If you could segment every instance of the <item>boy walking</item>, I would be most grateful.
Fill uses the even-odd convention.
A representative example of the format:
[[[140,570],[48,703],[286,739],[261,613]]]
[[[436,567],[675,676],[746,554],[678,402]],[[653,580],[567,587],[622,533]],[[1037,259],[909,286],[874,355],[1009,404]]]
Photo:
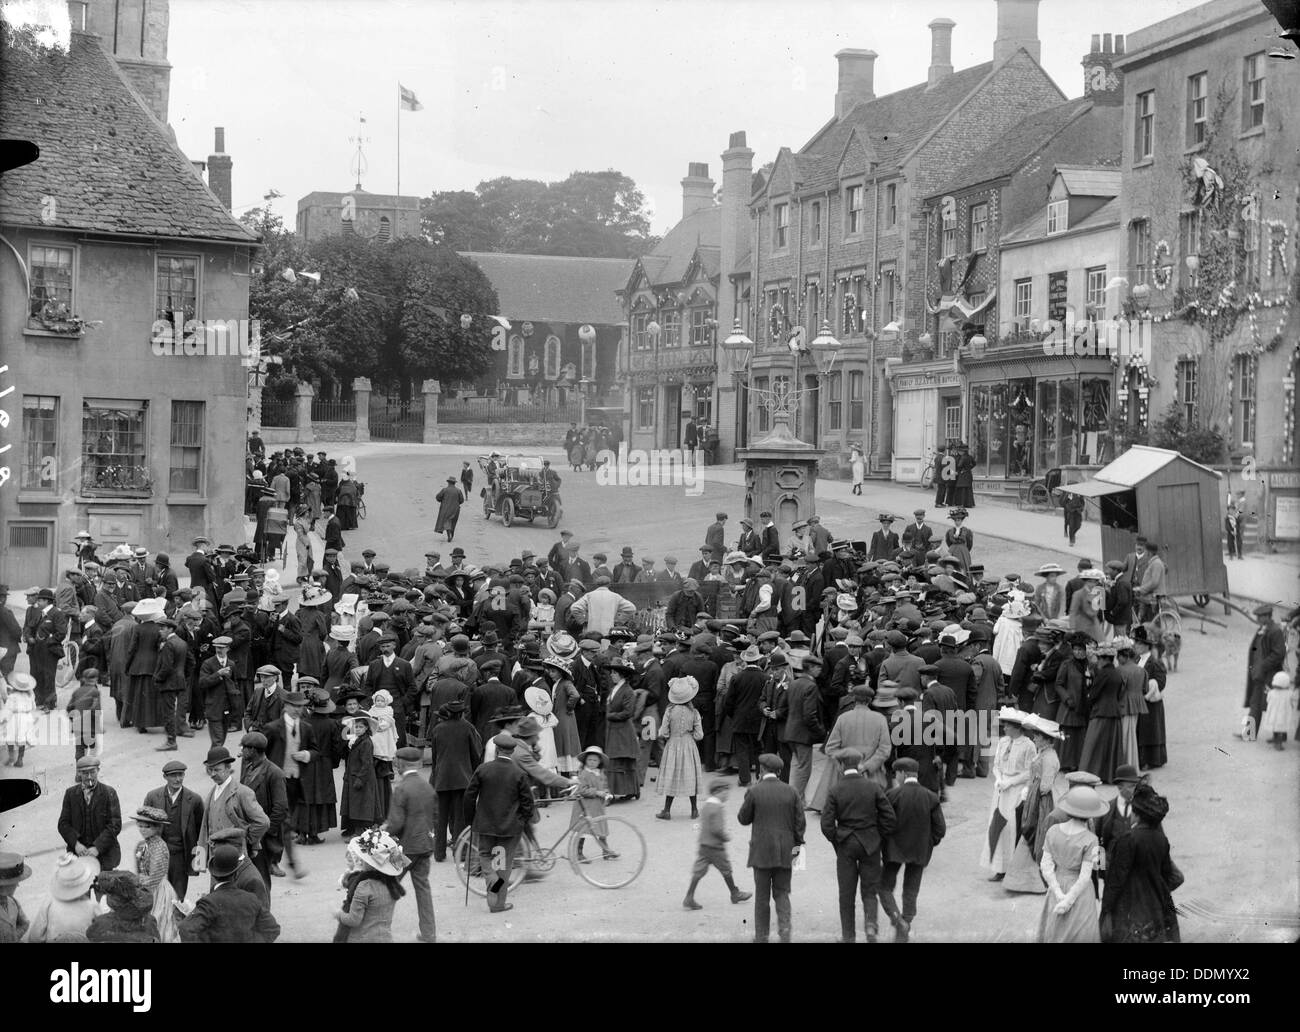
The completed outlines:
[[[692,879],[682,906],[689,910],[699,910],[704,908],[694,900],[695,889],[711,866],[716,868],[723,877],[729,890],[732,903],[741,903],[752,898],[752,893],[740,891],[734,881],[731,865],[727,855],[726,842],[731,838],[725,827],[724,805],[729,795],[729,782],[716,778],[709,785],[710,794],[701,806],[700,821],[699,850],[692,871]]]

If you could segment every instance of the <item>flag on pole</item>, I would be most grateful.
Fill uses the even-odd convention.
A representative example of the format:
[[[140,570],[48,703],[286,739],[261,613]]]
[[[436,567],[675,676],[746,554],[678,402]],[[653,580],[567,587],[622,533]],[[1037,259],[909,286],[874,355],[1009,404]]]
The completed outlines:
[[[401,110],[419,111],[423,109],[423,105],[418,100],[413,91],[403,86],[399,82],[399,90],[400,106]]]

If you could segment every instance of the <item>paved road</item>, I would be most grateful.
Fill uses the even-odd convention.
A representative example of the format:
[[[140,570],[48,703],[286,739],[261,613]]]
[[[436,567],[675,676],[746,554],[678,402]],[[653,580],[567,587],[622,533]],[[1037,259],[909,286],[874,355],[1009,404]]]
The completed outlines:
[[[1234,915],[1297,910],[1297,858],[1300,854],[1300,787],[1294,742],[1282,753],[1233,738],[1251,625],[1234,614],[1225,628],[1185,624],[1181,671],[1171,677],[1167,704],[1171,763],[1155,775],[1155,784],[1172,802],[1166,829],[1187,882],[1177,895]],[[652,819],[660,803],[649,784],[641,801],[610,808],[640,826],[650,846],[646,871],[630,888],[606,892],[587,886],[562,862],[544,881],[526,884],[514,897],[516,909],[493,917],[476,896],[464,907],[464,892],[449,865],[435,865],[433,883],[443,941],[538,941],[647,938],[680,941],[739,941],[750,937],[751,907],[728,904],[721,881],[712,874],[698,893],[705,910],[691,914],[680,908],[694,848],[695,831],[678,801],[678,817],[669,823]],[[926,875],[914,940],[1031,941],[1042,899],[1012,896],[986,879],[976,862],[986,826],[991,784],[959,780],[945,809],[950,830]],[[671,487],[601,488],[592,474],[573,474],[562,468],[566,516],[562,526],[573,528],[588,554],[601,549],[615,556],[624,544],[660,559],[671,549],[687,564],[717,508],[739,515],[743,502],[738,486],[712,481],[697,498]],[[445,542],[433,532],[435,490],[470,452],[439,447],[393,453],[378,446],[355,447],[370,514],[360,530],[345,535],[351,553],[369,543],[396,567],[418,564],[422,552]],[[23,809],[0,816],[5,848],[34,853],[35,876],[20,889],[20,899],[35,903],[60,850],[55,828],[61,792],[72,783],[72,749],[47,746],[32,751],[24,773],[41,781],[48,795]],[[305,850],[309,875],[301,882],[274,881],[273,907],[290,941],[328,940],[343,861],[343,842],[335,833],[324,845]],[[794,876],[795,938],[828,942],[838,935],[833,852],[814,826],[809,828],[807,869]],[[128,814],[160,780],[159,736],[108,731],[102,778],[118,789]],[[516,555],[525,545],[542,554],[559,535],[540,525],[505,528],[469,507],[456,540],[475,561]],[[1072,562],[1076,555],[1000,538],[976,523],[976,553],[992,573],[1030,572],[1042,561]],[[1225,923],[1186,918],[1183,938],[1198,941],[1290,939],[1295,931],[1253,923]],[[832,532],[856,534],[885,502],[869,493],[849,503],[829,496],[818,507]],[[742,886],[753,885],[744,863],[748,832],[733,825],[741,797],[734,792],[728,806],[734,836],[730,852]],[[191,765],[189,785],[203,793],[209,787],[201,769],[206,737],[183,740],[180,757]],[[549,809],[539,838],[552,842],[568,824],[569,804]],[[394,930],[400,939],[415,937],[414,901],[400,903]],[[121,840],[127,857],[139,837],[129,822]],[[0,778],[18,775],[10,768],[0,768]]]

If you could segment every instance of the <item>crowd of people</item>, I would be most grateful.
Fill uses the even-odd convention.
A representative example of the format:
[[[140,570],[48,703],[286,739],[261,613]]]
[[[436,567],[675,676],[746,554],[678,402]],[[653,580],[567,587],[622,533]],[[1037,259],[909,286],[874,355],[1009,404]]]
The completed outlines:
[[[1075,577],[1047,562],[1030,579],[1012,571],[987,577],[959,506],[941,537],[918,509],[900,536],[884,512],[870,544],[834,537],[814,515],[783,543],[766,510],[730,544],[720,511],[687,575],[625,547],[614,567],[563,530],[548,553],[474,565],[459,545],[399,570],[368,548],[350,562],[335,531],[321,567],[300,566],[296,594],[255,546],[236,548],[196,538],[182,589],[168,556],[131,548],[101,561],[88,534],[79,536],[78,565],[58,589],[32,588],[24,626],[4,639],[0,761],[21,765],[30,724],[70,685],[78,783],[66,791],[58,831],[68,850],[51,883],[49,906],[27,919],[12,894],[27,869],[19,856],[0,856],[0,927],[30,938],[139,936],[164,941],[271,941],[279,932],[269,904],[274,878],[302,876],[309,847],[336,830],[349,842],[337,941],[385,941],[408,874],[424,942],[436,937],[428,873],[467,827],[481,855],[489,910],[509,910],[498,850],[512,857],[536,816],[535,797],[574,795],[596,814],[653,786],[666,822],[683,796],[702,830],[683,906],[698,909],[697,888],[711,866],[721,871],[733,902],[747,901],[726,857],[729,776],[746,792],[736,820],[752,827],[756,938],[766,939],[774,901],[780,938],[791,938],[790,879],[812,811],[835,850],[843,938],[855,938],[855,895],[862,893],[867,939],[878,937],[877,902],[904,942],[916,917],[923,871],[945,831],[942,805],[961,779],[991,779],[990,819],[982,863],[1007,891],[1044,894],[1043,941],[1177,939],[1170,895],[1179,879],[1159,824],[1168,806],[1149,779],[1166,762],[1164,641],[1153,623],[1163,592],[1163,550],[1148,540],[1103,571],[1080,559]],[[207,733],[205,797],[184,786],[188,768],[173,756],[134,815],[143,840],[120,872],[121,807],[95,756],[104,682],[119,727],[162,732],[158,751],[175,752],[178,738]],[[1249,660],[1246,707],[1277,743],[1296,730],[1284,632],[1262,606]],[[325,458],[288,455],[267,460],[275,500],[327,510],[353,473]],[[657,604],[638,609],[615,585],[655,582]],[[190,878],[206,871],[213,891],[187,904]],[[27,649],[31,674],[13,671],[18,649]],[[825,776],[811,784],[817,750],[826,754]],[[1108,806],[1095,791],[1103,783],[1120,791]],[[471,473],[448,487],[468,495]],[[226,741],[238,734],[239,772]]]

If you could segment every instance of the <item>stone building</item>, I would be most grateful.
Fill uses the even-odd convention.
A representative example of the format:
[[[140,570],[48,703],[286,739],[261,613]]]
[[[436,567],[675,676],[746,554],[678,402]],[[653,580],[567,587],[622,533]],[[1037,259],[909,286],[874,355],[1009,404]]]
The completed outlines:
[[[748,434],[765,431],[770,414],[758,400],[774,391],[795,393],[795,431],[801,438],[827,450],[830,465],[847,461],[850,442],[863,443],[873,474],[889,475],[894,447],[894,400],[887,373],[928,328],[929,316],[924,285],[927,235],[931,230],[924,203],[959,169],[1029,114],[1060,106],[1066,98],[1038,63],[1037,0],[997,0],[997,36],[991,61],[955,71],[951,59],[952,20],[931,22],[932,46],[926,82],[879,97],[874,93],[874,50],[839,51],[839,84],[833,116],[800,150],[780,149],[769,177],[751,200],[750,256],[743,269],[752,285],[753,388],[739,424]],[[813,340],[825,319],[843,347],[831,374],[822,378],[809,358],[796,356],[790,345]],[[743,271],[740,263],[725,267],[728,273]]]
[[[1083,58],[1085,95],[1031,114],[991,140],[923,199],[923,324],[919,338],[904,345],[901,364],[890,370],[895,418],[893,479],[916,483],[937,448],[952,440],[968,442],[976,461],[977,490],[1016,489],[1018,481],[1066,464],[1096,464],[1103,453],[1113,456],[1105,425],[1112,398],[1112,368],[1107,358],[1084,349],[1083,338],[1098,331],[1079,326],[1118,313],[1118,294],[1105,288],[1119,273],[1112,233],[1099,243],[1096,234],[1117,226],[1123,89],[1111,65],[1124,48],[1123,36],[1093,35],[1091,51]]]
[[[6,135],[39,142],[38,160],[4,175],[0,187],[0,320],[8,428],[1,432],[9,481],[0,492],[0,579],[13,584],[51,583],[59,567],[71,562],[73,533],[86,529],[106,547],[129,542],[182,557],[197,532],[235,544],[242,536],[249,270],[258,239],[236,221],[177,148],[166,124],[166,3],[150,2],[143,23],[144,55],[124,64],[113,55],[142,32],[124,19],[142,4],[88,4],[86,24],[102,35],[74,32],[67,51],[6,50],[0,63]],[[180,341],[159,332],[159,323],[180,329]],[[143,75],[154,87],[144,95],[135,88]]]
[[[477,393],[513,403],[535,401],[562,404],[582,395],[591,409],[611,409],[621,413],[623,400],[617,381],[623,314],[616,292],[624,285],[633,263],[630,259],[597,258],[460,251],[460,256],[476,264],[488,278],[497,294],[501,314],[510,322],[510,328],[494,327],[493,366],[476,382]],[[444,407],[455,402],[444,399]]]
[[[1300,539],[1300,480],[1295,471],[1298,450],[1294,385],[1300,348],[1300,316],[1297,312],[1297,242],[1300,231],[1300,75],[1294,62],[1272,58],[1276,27],[1265,8],[1251,0],[1214,0],[1128,35],[1128,52],[1114,63],[1123,78],[1125,119],[1120,210],[1128,286],[1124,312],[1134,320],[1151,320],[1152,357],[1148,365],[1124,364],[1122,382],[1147,389],[1150,419],[1164,415],[1172,404],[1192,422],[1219,428],[1225,436],[1238,490],[1244,489],[1262,541],[1294,547]]]
[[[354,234],[381,242],[403,237],[417,237],[421,235],[420,200],[417,196],[376,194],[363,190],[358,182],[356,189],[346,193],[315,191],[298,199],[295,231],[299,242],[305,246],[330,236]]]

